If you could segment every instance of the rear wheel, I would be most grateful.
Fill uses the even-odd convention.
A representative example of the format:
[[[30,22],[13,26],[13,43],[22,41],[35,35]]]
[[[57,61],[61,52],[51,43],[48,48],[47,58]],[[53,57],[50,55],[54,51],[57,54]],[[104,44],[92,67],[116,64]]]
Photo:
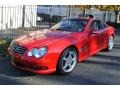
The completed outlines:
[[[108,40],[108,43],[106,51],[107,49],[107,51],[111,51],[114,45],[114,39],[112,35],[111,35]]]
[[[59,59],[57,66],[57,73],[60,74],[65,75],[71,73],[75,67],[77,62],[78,56],[77,51],[73,48],[67,48],[62,54]]]

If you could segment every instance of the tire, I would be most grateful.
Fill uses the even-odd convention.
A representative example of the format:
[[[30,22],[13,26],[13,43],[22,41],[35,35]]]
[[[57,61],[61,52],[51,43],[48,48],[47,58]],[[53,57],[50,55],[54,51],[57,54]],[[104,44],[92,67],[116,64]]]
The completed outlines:
[[[61,75],[66,75],[72,72],[76,65],[78,59],[78,55],[76,49],[72,48],[68,48],[64,50],[59,59],[57,64],[57,68],[55,69],[57,69],[57,73]]]
[[[108,40],[108,42],[107,46],[106,51],[111,51],[113,49],[114,43],[114,37],[111,35]]]

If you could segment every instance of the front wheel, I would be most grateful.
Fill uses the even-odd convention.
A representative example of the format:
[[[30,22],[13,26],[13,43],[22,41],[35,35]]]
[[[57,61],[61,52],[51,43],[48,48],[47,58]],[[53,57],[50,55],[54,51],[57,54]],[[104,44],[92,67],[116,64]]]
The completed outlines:
[[[78,56],[77,51],[73,48],[67,48],[62,54],[59,59],[57,66],[57,73],[60,74],[65,75],[71,73],[75,67],[77,62]]]

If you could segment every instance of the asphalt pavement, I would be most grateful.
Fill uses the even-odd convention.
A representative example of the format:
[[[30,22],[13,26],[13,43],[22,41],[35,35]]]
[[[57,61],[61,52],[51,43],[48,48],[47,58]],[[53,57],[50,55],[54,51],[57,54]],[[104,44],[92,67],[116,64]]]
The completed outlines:
[[[1,59],[0,60],[0,84],[9,85],[15,85],[13,84],[22,85],[34,85],[32,84],[39,85],[75,85],[73,84],[82,85],[96,85],[111,84],[109,85],[116,84],[120,84],[120,43],[120,38],[118,35],[115,40],[115,45],[112,51],[110,52],[103,52],[105,51],[100,52],[93,56],[78,64],[77,65],[73,72],[70,75],[62,76],[54,74],[50,75],[36,75],[29,72],[24,71],[14,68],[11,64],[10,59],[5,59],[7,58]]]

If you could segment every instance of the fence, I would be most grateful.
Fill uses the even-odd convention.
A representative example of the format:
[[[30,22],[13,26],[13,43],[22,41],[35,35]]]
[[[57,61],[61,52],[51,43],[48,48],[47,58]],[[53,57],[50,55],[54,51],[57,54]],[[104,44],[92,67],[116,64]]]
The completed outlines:
[[[0,38],[13,38],[18,35],[31,32],[37,30],[44,28],[48,28],[52,26],[54,24],[58,22],[62,19],[65,18],[74,17],[79,14],[81,14],[84,12],[78,8],[72,7],[74,6],[66,5],[68,6],[62,5],[30,5],[17,5],[15,6],[0,6]],[[89,9],[85,11],[87,12],[85,13],[92,14],[93,14],[98,18],[102,20],[104,20],[104,16],[105,12],[97,11]]]

